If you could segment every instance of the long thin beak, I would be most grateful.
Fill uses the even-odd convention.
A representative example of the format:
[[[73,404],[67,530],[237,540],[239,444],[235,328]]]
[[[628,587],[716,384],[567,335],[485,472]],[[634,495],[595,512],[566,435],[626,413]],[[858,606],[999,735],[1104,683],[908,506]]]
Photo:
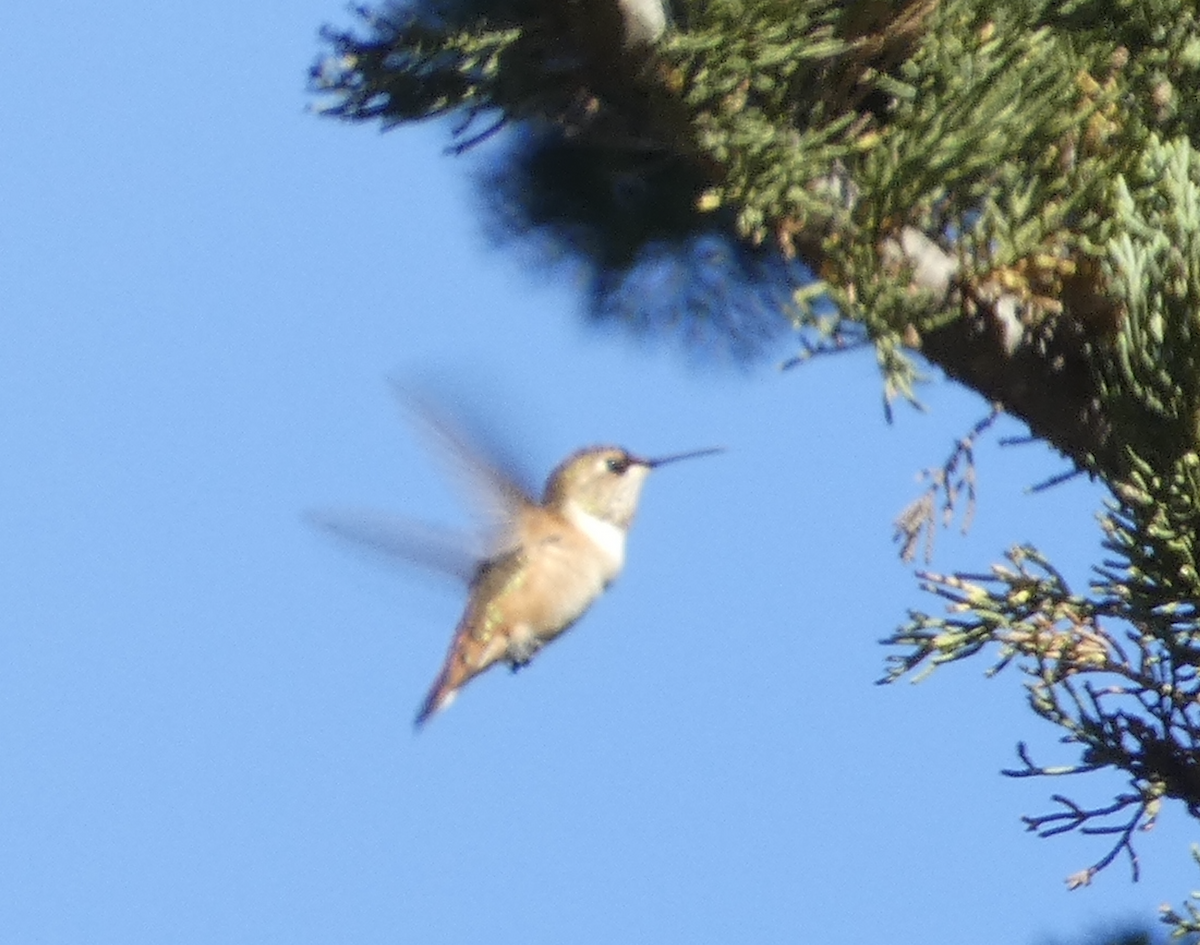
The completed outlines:
[[[725,447],[715,447],[682,453],[660,458],[645,460],[641,461],[650,468],[656,468],[671,463],[683,460],[717,454],[724,452]]]

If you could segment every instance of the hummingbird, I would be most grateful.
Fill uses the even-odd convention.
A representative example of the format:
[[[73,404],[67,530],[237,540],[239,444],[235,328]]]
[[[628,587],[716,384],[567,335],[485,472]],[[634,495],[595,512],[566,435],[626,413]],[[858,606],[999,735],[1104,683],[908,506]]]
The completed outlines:
[[[619,446],[592,446],[574,451],[550,473],[540,499],[426,402],[413,405],[469,481],[473,498],[487,512],[494,526],[482,550],[467,554],[461,542],[431,528],[395,519],[386,522],[333,515],[313,515],[315,523],[337,534],[459,578],[468,585],[468,598],[442,665],[414,720],[417,729],[452,703],[464,685],[497,664],[506,663],[514,672],[529,663],[540,649],[571,628],[617,577],[624,566],[626,538],[648,475],[654,469],[677,461],[719,453],[722,448],[709,448],[651,459],[642,458]]]

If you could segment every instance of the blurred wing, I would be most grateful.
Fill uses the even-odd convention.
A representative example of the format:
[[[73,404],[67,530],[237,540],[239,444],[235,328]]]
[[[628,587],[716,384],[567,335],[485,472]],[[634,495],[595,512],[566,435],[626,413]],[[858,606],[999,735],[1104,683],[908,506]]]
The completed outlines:
[[[375,511],[365,510],[322,510],[305,515],[311,524],[341,539],[384,556],[459,579],[468,585],[474,580],[480,562],[485,553],[478,540],[465,533]]]
[[[515,464],[502,455],[499,449],[478,433],[471,434],[432,398],[397,382],[392,382],[397,394],[419,427],[427,433],[465,490],[467,498],[499,533],[494,539],[491,553],[511,547],[515,515],[522,507],[535,504],[530,488],[525,483]]]

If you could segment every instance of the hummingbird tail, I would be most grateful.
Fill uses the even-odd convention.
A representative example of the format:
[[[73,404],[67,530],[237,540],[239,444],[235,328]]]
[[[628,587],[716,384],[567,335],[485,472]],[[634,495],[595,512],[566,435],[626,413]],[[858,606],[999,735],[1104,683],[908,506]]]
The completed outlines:
[[[470,623],[462,623],[459,627],[443,665],[428,693],[416,717],[414,725],[418,730],[434,715],[448,707],[454,700],[459,690],[471,680],[504,656],[508,647],[508,635],[501,633],[492,634],[481,643],[472,636]]]
[[[460,688],[470,678],[470,674],[462,672],[461,664],[457,659],[449,658],[428,693],[414,721],[414,727],[419,730],[432,716],[445,709],[454,701]],[[455,672],[456,667],[459,671]]]
[[[443,694],[430,693],[423,704],[414,721],[414,729],[421,730],[432,716],[449,706],[457,695],[456,689]]]
[[[427,695],[414,721],[415,729],[421,729],[432,716],[448,707],[454,700],[457,694],[458,689],[448,687],[440,677]]]

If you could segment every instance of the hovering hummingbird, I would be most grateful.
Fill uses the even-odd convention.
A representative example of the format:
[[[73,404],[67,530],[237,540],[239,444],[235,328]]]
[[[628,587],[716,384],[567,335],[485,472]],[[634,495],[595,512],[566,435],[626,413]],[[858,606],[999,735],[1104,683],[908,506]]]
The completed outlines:
[[[474,500],[489,512],[495,526],[485,549],[472,556],[460,541],[446,538],[446,533],[403,521],[315,514],[314,521],[332,532],[467,581],[469,597],[441,669],[418,712],[414,725],[419,728],[434,714],[446,708],[468,682],[500,661],[515,670],[529,663],[537,652],[572,626],[622,571],[625,558],[625,540],[649,471],[675,461],[722,452],[718,447],[647,460],[616,446],[594,446],[578,450],[561,462],[549,476],[540,501],[428,404],[413,401],[415,412],[433,431],[471,483]]]

